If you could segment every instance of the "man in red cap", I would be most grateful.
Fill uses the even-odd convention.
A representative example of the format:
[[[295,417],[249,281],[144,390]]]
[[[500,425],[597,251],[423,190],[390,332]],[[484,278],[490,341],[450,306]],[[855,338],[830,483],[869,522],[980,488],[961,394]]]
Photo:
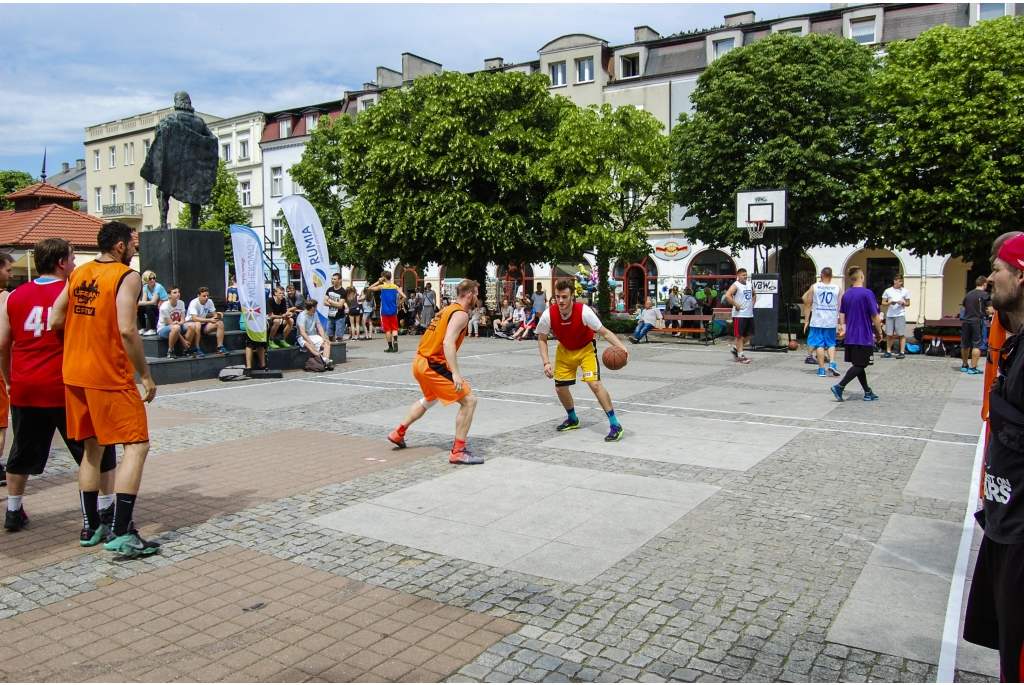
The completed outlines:
[[[1010,334],[1000,354],[998,375],[988,399],[990,437],[987,443],[983,491],[984,508],[979,517],[984,533],[971,586],[964,626],[964,640],[1000,651],[1001,682],[1020,682],[1024,665],[1024,364],[1019,353],[1024,325],[1024,234],[1007,238],[1002,235],[993,246],[993,270],[987,281],[992,284],[992,306],[1008,319]]]

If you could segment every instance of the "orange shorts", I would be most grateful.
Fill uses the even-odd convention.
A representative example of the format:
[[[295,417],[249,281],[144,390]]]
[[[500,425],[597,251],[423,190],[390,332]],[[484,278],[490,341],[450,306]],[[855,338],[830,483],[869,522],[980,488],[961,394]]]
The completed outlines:
[[[116,390],[101,390],[65,385],[67,427],[68,437],[77,440],[95,438],[102,445],[129,444],[140,443],[149,441],[147,413],[139,392],[135,387]]]
[[[0,377],[0,428],[8,428],[8,418],[10,407],[10,401],[5,382]]]
[[[446,406],[460,400],[471,392],[468,382],[464,381],[462,391],[456,392],[450,369],[444,364],[433,363],[417,353],[413,363],[413,374],[420,386],[425,400],[431,402],[438,399]]]

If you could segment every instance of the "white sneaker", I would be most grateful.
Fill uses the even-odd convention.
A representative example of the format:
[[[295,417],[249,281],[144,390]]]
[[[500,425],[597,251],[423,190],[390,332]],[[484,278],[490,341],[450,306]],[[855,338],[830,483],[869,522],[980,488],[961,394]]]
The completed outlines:
[[[145,335],[156,335],[156,331],[153,329],[148,329],[147,331],[146,329]]]
[[[146,329],[139,329],[138,333],[140,334],[138,335],[144,335],[146,331],[144,330]]]

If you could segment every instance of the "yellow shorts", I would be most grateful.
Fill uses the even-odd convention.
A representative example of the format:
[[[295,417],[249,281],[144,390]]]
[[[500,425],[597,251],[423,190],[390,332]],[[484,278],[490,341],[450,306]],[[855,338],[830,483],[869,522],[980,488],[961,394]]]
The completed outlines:
[[[556,386],[568,386],[576,383],[577,368],[582,371],[582,381],[587,382],[600,381],[600,366],[598,362],[596,340],[577,350],[569,350],[559,343],[555,352],[554,377]]]

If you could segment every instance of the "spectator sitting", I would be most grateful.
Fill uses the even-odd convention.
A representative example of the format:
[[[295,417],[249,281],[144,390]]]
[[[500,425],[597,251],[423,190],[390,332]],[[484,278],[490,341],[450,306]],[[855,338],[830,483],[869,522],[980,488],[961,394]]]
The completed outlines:
[[[347,311],[346,304],[346,292],[342,285],[342,278],[340,273],[336,273],[331,276],[331,287],[326,290],[323,304],[328,307],[328,312],[326,333],[329,339],[336,342],[344,339],[344,330]]]
[[[309,353],[320,357],[326,366],[330,357],[330,342],[327,337],[316,310],[317,302],[311,298],[304,301],[304,310],[299,316],[297,322],[297,328],[302,347]]]
[[[226,311],[240,311],[240,307],[236,279],[233,275],[230,279],[230,284],[226,292]]]
[[[506,329],[506,334],[510,340],[511,338],[511,333],[521,328],[525,322],[525,311],[524,306],[521,300],[515,299],[515,308],[512,314],[511,323]]]
[[[160,306],[162,302],[167,301],[168,297],[167,291],[157,281],[155,273],[148,270],[142,274],[143,284],[138,303],[138,322],[140,335],[149,335],[156,334]]]
[[[506,298],[501,301],[500,309],[495,314],[493,318],[493,328],[496,335],[500,334],[507,335],[507,328],[512,324],[513,309]]]
[[[159,321],[157,333],[160,338],[168,340],[168,358],[175,358],[174,352],[180,338],[183,343],[183,356],[188,356],[192,354],[191,346],[184,329],[186,312],[184,304],[180,300],[180,291],[175,285],[170,291],[168,298],[159,308]]]
[[[660,310],[655,305],[649,297],[645,302],[644,308],[638,311],[638,324],[632,336],[627,337],[630,341],[635,344],[645,337],[650,330],[663,325],[663,316]]]
[[[482,309],[479,300],[475,307],[468,312],[469,316],[469,320],[467,332],[467,337],[479,338],[479,327],[482,316]]]
[[[285,296],[285,289],[281,286],[277,286],[274,292],[274,296],[267,301],[267,309],[268,334],[267,338],[268,347],[273,349],[290,347],[287,338],[295,324],[295,320],[289,309]],[[280,344],[274,340],[279,331],[283,335]]]
[[[294,320],[304,309],[304,299],[301,294],[297,292],[294,284],[288,284],[286,290],[285,301],[287,305],[288,311],[292,316]]]
[[[197,357],[205,357],[200,347],[201,336],[204,334],[217,336],[217,354],[226,355],[228,351],[224,344],[224,336],[225,330],[222,313],[216,311],[213,303],[209,298],[209,289],[201,286],[198,290],[198,296],[190,302],[186,314],[187,334]]]
[[[683,290],[683,296],[681,306],[682,315],[687,316],[697,315],[698,302],[694,296],[691,288],[688,287]],[[673,334],[681,337],[682,334]]]
[[[522,320],[519,326],[513,334],[511,340],[527,340],[526,334],[531,331],[531,327],[536,327],[536,321],[539,320],[539,314],[535,320],[534,312],[531,305],[524,303]]]

